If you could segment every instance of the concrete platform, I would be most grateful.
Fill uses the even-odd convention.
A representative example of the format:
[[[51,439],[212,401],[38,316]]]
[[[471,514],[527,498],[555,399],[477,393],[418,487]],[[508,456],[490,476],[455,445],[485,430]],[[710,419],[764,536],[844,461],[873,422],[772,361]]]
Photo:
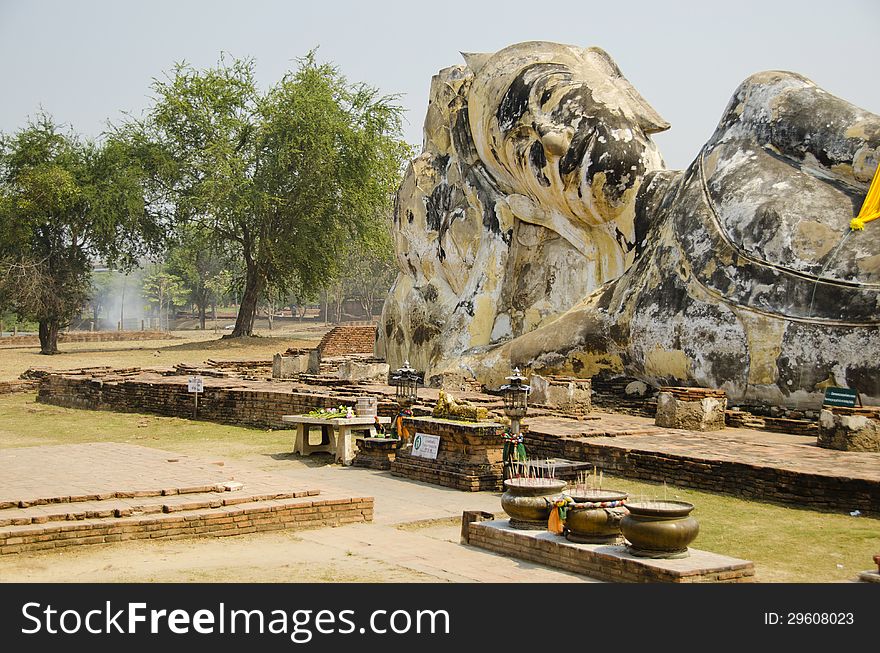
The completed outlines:
[[[468,523],[466,536],[467,544],[519,559],[529,561],[611,582],[655,583],[660,582],[674,583],[717,582],[730,583],[753,582],[755,572],[753,562],[690,548],[688,558],[674,559],[651,559],[631,556],[623,545],[601,545],[572,543],[562,536],[545,531],[518,530],[509,526],[508,519]]]
[[[282,476],[251,470],[243,473],[218,461],[208,461],[139,446],[115,443],[86,444],[0,449],[0,549],[0,555],[78,545],[140,539],[233,535],[286,528],[302,528],[373,520],[373,497],[350,497],[337,492],[322,494],[319,489],[294,483]]]

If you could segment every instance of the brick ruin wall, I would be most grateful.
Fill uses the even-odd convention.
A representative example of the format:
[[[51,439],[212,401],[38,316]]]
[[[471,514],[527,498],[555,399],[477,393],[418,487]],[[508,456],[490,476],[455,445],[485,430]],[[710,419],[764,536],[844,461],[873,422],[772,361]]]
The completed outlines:
[[[373,322],[366,325],[342,325],[335,327],[325,334],[318,346],[321,357],[326,358],[354,354],[373,354],[376,340],[376,326]]]
[[[668,453],[635,450],[592,443],[583,439],[559,438],[552,442],[548,437],[532,438],[526,432],[524,444],[531,455],[550,458],[554,457],[589,462],[606,472],[631,478],[704,490],[750,499],[805,506],[818,510],[847,511],[858,510],[877,515],[880,504],[880,486],[865,479],[826,476],[737,462],[696,458]]]
[[[161,331],[97,331],[93,332],[73,332],[69,333],[63,332],[59,333],[58,338],[59,344],[78,342],[140,341],[145,340],[168,340],[177,339],[177,337]],[[15,347],[36,346],[40,344],[38,335],[21,335],[19,336],[8,336],[0,338],[0,348],[7,347]]]
[[[160,383],[129,380],[117,382],[104,382],[92,379],[49,375],[40,384],[37,401],[65,407],[155,414],[192,419],[195,398],[188,392],[186,383]],[[199,395],[198,419],[261,428],[287,429],[291,426],[281,421],[283,415],[306,413],[317,408],[330,408],[342,405],[355,407],[356,399],[327,394],[293,393],[286,391],[262,391],[244,388],[219,388],[206,386],[204,393]]]

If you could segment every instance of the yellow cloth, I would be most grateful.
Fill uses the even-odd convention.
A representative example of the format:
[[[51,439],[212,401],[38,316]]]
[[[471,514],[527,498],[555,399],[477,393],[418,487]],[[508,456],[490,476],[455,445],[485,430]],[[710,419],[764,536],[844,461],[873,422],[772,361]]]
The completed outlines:
[[[560,518],[558,508],[554,506],[551,510],[548,521],[548,531],[558,534],[562,534],[564,523]]]
[[[869,189],[858,216],[853,219],[850,224],[851,230],[863,230],[866,223],[876,219],[880,217],[880,166],[878,166]]]

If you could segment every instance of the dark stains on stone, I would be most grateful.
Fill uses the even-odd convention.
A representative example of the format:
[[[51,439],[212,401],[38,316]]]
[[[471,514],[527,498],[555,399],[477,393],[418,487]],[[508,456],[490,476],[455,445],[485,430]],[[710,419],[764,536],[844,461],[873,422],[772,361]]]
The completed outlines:
[[[560,157],[559,168],[560,176],[563,178],[577,170],[580,164],[583,159],[592,134],[591,130],[579,129],[575,134],[564,156]]]
[[[540,101],[539,103],[542,108],[552,96],[552,89],[549,88],[545,88],[541,95]]]
[[[443,175],[447,172],[449,164],[450,158],[449,154],[444,154],[436,156],[432,160],[432,167],[434,168],[438,175]]]
[[[624,252],[628,252],[633,249],[634,243],[629,242],[619,228],[615,228],[615,238],[617,242],[620,247]]]
[[[428,284],[428,285],[418,290],[426,302],[432,302],[436,301],[439,295],[437,290],[432,284]]]
[[[500,103],[496,112],[496,117],[499,127],[504,134],[515,128],[523,116],[529,109],[529,101],[533,86],[536,82],[541,85],[542,99],[546,90],[553,90],[546,87],[546,76],[552,73],[560,73],[570,78],[565,65],[550,63],[536,63],[523,68],[512,81]],[[526,81],[527,78],[534,81]]]
[[[587,179],[592,179],[601,172],[605,174],[604,195],[609,201],[619,202],[624,194],[646,172],[643,160],[644,144],[638,140],[635,128],[625,123],[616,124],[620,119],[614,120],[610,115],[597,125],[590,153],[590,164],[587,171]],[[611,131],[616,128],[621,129],[630,128],[633,133],[633,140],[626,142],[614,138]],[[604,143],[600,139],[604,135]]]
[[[440,183],[435,187],[431,193],[426,199],[426,221],[428,228],[434,231],[440,232],[443,224],[444,218],[450,210],[452,206],[452,198],[453,192],[451,187],[445,183]]]
[[[601,295],[596,303],[596,308],[601,311],[607,310],[611,303],[617,283],[618,282],[613,282],[606,284]]]
[[[437,325],[421,322],[414,327],[412,335],[412,343],[417,346],[423,345],[428,343],[439,335],[441,331]]]
[[[466,180],[470,187],[475,190],[482,206],[482,224],[489,231],[496,234],[501,234],[500,222],[495,209],[496,198],[500,196],[491,178],[480,165],[467,168]],[[510,242],[509,235],[505,242]]]
[[[475,314],[473,302],[470,300],[465,300],[458,303],[453,311],[458,313],[459,309],[465,310],[463,311],[472,318]]]
[[[684,174],[679,171],[664,171],[647,172],[636,198],[634,226],[634,237],[635,257],[637,261],[645,251],[650,241],[657,238],[650,235],[652,228],[662,222],[661,218],[665,216],[671,200],[675,195]]]
[[[550,187],[550,182],[543,170],[547,163],[547,161],[542,143],[539,141],[534,141],[529,151],[529,162],[533,172],[539,184],[545,187]]]
[[[437,243],[438,249],[438,257],[441,262],[447,257],[443,246],[445,234],[458,216],[463,215],[467,208],[467,201],[462,191],[457,187],[442,182],[435,187],[430,195],[425,199],[426,215],[426,223],[428,228],[438,233]]]
[[[684,311],[689,303],[689,298],[686,291],[677,276],[671,275],[666,278],[650,293],[641,293],[636,305],[636,313],[647,312],[653,312],[657,319],[670,319]]]
[[[846,383],[849,388],[855,389],[859,392],[865,394],[875,397],[880,396],[880,375],[877,374],[876,366],[867,365],[858,367],[854,366],[847,369],[846,374]]]
[[[456,152],[461,162],[469,162],[478,160],[478,154],[476,150],[470,130],[468,108],[464,106],[457,112],[454,123],[451,130],[452,141]]]
[[[409,224],[412,224],[414,220],[414,216],[413,212],[409,209],[407,209],[406,214],[407,220]]]
[[[548,270],[545,285],[545,294],[549,296],[551,292],[556,281],[556,275],[553,269]]]
[[[784,396],[788,396],[793,392],[800,389],[811,390],[819,383],[823,382],[833,375],[834,364],[823,361],[813,364],[800,360],[793,360],[787,355],[780,355],[776,362],[778,376],[776,384]]]

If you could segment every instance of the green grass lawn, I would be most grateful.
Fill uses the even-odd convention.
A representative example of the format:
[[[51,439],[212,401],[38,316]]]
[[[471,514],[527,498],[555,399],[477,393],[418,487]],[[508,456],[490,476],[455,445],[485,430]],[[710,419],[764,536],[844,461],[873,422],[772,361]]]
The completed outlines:
[[[701,491],[646,483],[605,474],[604,487],[628,492],[633,497],[678,499],[693,503],[696,507],[692,514],[700,523],[700,533],[694,544],[696,548],[754,561],[761,582],[832,582],[853,580],[859,572],[873,567],[872,556],[880,552],[880,519],[821,512],[747,500]],[[290,452],[293,434],[288,430],[271,431],[149,415],[69,409],[35,403],[32,392],[0,397],[0,448],[100,441],[124,442],[206,457],[248,458],[258,461],[268,469],[280,463],[270,455]]]

